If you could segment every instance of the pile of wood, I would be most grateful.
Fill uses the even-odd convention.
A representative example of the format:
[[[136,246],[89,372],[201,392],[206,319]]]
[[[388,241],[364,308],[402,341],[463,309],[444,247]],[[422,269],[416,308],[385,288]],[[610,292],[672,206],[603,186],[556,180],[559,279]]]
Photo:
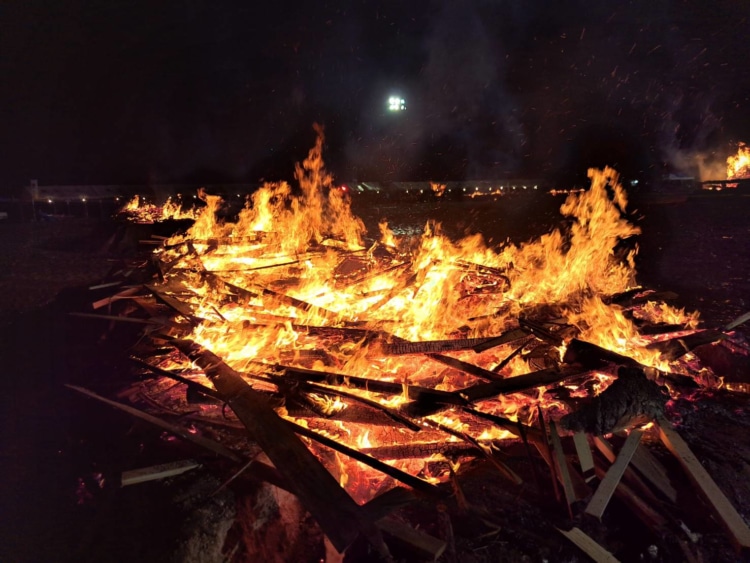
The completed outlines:
[[[498,487],[518,494],[553,492],[559,510],[549,515],[547,529],[554,529],[596,561],[615,561],[603,532],[613,496],[662,543],[661,547],[690,561],[702,561],[701,531],[686,526],[685,507],[703,501],[738,553],[750,551],[750,529],[670,422],[670,399],[717,386],[721,375],[703,367],[691,352],[702,346],[718,346],[745,354],[743,342],[732,342],[732,332],[748,315],[727,326],[696,331],[680,325],[638,324],[641,333],[671,366],[682,360],[681,373],[664,372],[580,339],[576,328],[536,308],[499,334],[409,342],[362,318],[355,322],[283,291],[292,285],[303,255],[258,268],[247,286],[235,283],[232,273],[207,269],[204,260],[237,240],[184,240],[170,247],[166,238],[147,241],[165,251],[127,262],[96,290],[112,292],[92,303],[94,311],[79,314],[115,325],[122,322],[143,324],[143,336],[133,348],[135,382],[114,400],[80,387],[71,388],[153,424],[195,445],[205,464],[220,459],[228,487],[242,479],[260,480],[292,493],[315,520],[334,549],[342,554],[357,541],[366,542],[381,560],[392,560],[394,547],[416,560],[458,560],[461,542],[455,520],[470,517],[489,529],[508,527],[481,499],[467,495],[471,469],[481,464],[494,470]],[[234,331],[238,322],[224,319],[219,309],[228,303],[254,310],[253,320],[239,321],[243,331],[290,326],[306,345],[274,350],[238,365],[196,341],[195,328],[207,323]],[[365,353],[371,358],[402,356],[417,365],[430,364],[458,383],[450,389],[339,371],[341,353]],[[347,285],[389,269],[403,269],[402,286],[382,293],[381,304],[418,279],[405,256],[339,249],[338,275]],[[509,282],[504,272],[477,264],[455,263],[475,285],[468,293],[502,292]],[[639,289],[605,298],[610,305],[626,313],[673,296]],[[199,464],[193,460],[123,474],[123,485],[185,472]],[[349,425],[370,427],[388,443],[348,445],[344,436]],[[495,400],[514,401],[523,406],[512,419],[490,412],[482,403]],[[408,516],[419,506],[434,506],[434,526],[428,528]],[[521,357],[529,367],[527,373],[508,377],[506,367]],[[213,314],[207,319],[205,296],[197,295],[197,287],[211,288]],[[603,392],[596,394],[596,374],[613,381]],[[503,358],[494,365],[482,365],[489,349]],[[363,499],[361,484],[377,483]],[[280,307],[295,314],[268,313]],[[467,361],[467,350],[476,355],[477,361]],[[382,477],[367,481],[376,472]]]

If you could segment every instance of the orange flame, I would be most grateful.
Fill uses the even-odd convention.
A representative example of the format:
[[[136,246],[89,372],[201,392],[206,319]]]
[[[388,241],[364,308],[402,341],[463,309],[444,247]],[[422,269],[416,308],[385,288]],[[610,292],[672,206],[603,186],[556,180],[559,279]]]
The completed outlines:
[[[738,146],[738,150],[736,154],[732,155],[727,158],[727,179],[730,180],[735,179],[750,178],[750,149],[745,143],[740,142]]]

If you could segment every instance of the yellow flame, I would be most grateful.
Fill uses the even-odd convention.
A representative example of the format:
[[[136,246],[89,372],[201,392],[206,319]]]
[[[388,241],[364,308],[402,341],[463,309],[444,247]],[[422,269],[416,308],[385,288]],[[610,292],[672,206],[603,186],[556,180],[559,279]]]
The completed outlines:
[[[732,155],[727,158],[727,179],[750,178],[750,149],[745,143],[740,142],[738,146],[738,150],[736,154]]]

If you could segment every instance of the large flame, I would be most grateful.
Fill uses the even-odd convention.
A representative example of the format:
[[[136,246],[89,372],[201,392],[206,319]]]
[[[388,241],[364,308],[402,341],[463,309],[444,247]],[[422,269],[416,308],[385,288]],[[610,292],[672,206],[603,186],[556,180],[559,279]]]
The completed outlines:
[[[590,189],[570,193],[560,210],[569,226],[525,243],[490,247],[480,234],[452,242],[438,224],[430,221],[419,238],[396,237],[385,221],[380,224],[379,241],[366,243],[364,223],[352,213],[346,193],[332,188],[332,178],[322,163],[323,132],[319,128],[317,142],[296,170],[297,187],[284,182],[266,184],[249,198],[236,222],[220,220],[221,198],[200,192],[205,205],[188,234],[171,239],[161,252],[160,260],[169,264],[195,296],[189,299],[197,322],[191,338],[211,349],[240,372],[251,373],[258,362],[305,366],[342,374],[403,385],[404,393],[388,396],[348,386],[345,391],[395,409],[408,400],[409,384],[456,392],[477,383],[476,377],[415,355],[375,354],[365,334],[378,334],[390,342],[495,336],[518,324],[518,317],[552,319],[575,330],[582,338],[655,367],[667,369],[635,329],[634,318],[603,298],[635,287],[634,247],[618,252],[618,243],[640,233],[625,217],[627,198],[614,169],[589,170]],[[381,430],[364,424],[328,424],[321,430],[336,435],[336,439],[358,449],[378,448],[407,438],[408,430]],[[538,394],[515,394],[476,401],[483,411],[528,422],[535,415],[532,406],[541,403],[557,408],[540,387]],[[354,463],[337,457],[342,482],[351,490],[373,491],[376,477]],[[470,350],[452,353],[453,358],[490,369],[512,353],[516,343],[477,353]],[[456,410],[425,417],[425,425],[439,424],[451,433],[451,443],[472,424]],[[653,321],[680,322],[695,321],[670,307],[644,307],[637,315]],[[317,398],[315,408],[329,415],[349,408],[346,399]],[[499,372],[507,377],[531,371],[527,358],[519,354]],[[318,335],[324,327],[364,331],[359,341]],[[437,478],[424,459],[392,462],[399,467]],[[476,434],[481,443],[508,438],[508,432],[484,429]],[[427,429],[420,432],[420,440],[445,436]],[[594,388],[606,384],[607,376],[599,374]],[[563,352],[553,348],[544,353],[559,356]]]
[[[727,160],[727,179],[730,180],[735,179],[750,178],[750,149],[745,143],[741,142],[739,144],[737,153],[728,157]]]

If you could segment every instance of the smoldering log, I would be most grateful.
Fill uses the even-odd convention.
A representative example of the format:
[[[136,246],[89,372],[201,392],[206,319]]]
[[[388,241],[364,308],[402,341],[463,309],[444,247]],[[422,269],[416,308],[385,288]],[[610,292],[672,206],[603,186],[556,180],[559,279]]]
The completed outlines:
[[[576,432],[581,431],[599,435],[609,433],[619,429],[628,427],[635,420],[647,421],[663,415],[666,402],[669,398],[669,394],[664,388],[649,380],[641,369],[621,367],[618,371],[618,377],[606,390],[576,411],[561,418],[560,422],[564,429]]]

